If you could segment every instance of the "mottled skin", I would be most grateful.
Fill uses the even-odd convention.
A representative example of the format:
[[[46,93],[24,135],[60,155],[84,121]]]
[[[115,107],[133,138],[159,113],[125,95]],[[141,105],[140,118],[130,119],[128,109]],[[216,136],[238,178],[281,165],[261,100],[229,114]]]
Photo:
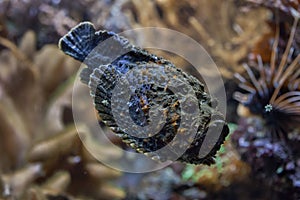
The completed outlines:
[[[171,62],[164,59],[132,45],[125,39],[112,32],[102,31],[96,32],[92,24],[88,22],[84,22],[74,28],[59,41],[59,48],[67,54],[80,61],[85,63],[88,67],[81,72],[81,81],[89,86],[91,95],[94,99],[95,108],[96,108],[102,121],[116,133],[125,142],[138,152],[159,160],[164,161],[169,159],[169,154],[158,155],[155,151],[170,143],[178,132],[183,113],[180,107],[180,103],[176,95],[169,89],[167,84],[164,86],[152,82],[148,84],[143,84],[137,85],[134,95],[131,95],[129,102],[124,102],[129,105],[129,110],[130,116],[134,123],[143,127],[148,125],[149,121],[149,111],[155,105],[161,105],[166,120],[161,130],[156,134],[150,137],[144,138],[139,138],[131,135],[125,132],[117,125],[112,112],[111,104],[112,92],[120,78],[130,70],[135,69],[141,69],[147,78],[148,67],[159,67],[163,66],[162,70],[170,74],[175,78],[187,82],[192,88],[196,97],[196,105],[199,105],[200,115],[195,117],[199,125],[196,135],[192,138],[186,138],[192,141],[191,144],[183,154],[178,156],[178,161],[196,164],[209,164],[213,163],[215,154],[219,149],[228,134],[229,130],[223,116],[216,109],[212,107],[212,99],[204,90],[204,85],[194,77],[185,73],[181,70],[175,67]],[[207,128],[211,127],[221,127],[222,132],[216,144],[213,145],[209,153],[201,159],[198,155],[199,151],[204,139],[209,132]],[[100,43],[109,38],[110,42]],[[121,97],[118,101],[125,101]],[[127,123],[125,119],[123,123]]]

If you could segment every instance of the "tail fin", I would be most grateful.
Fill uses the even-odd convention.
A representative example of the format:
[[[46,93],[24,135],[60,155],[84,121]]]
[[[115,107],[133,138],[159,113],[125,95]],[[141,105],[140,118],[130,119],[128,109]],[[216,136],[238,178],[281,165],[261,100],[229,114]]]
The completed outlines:
[[[60,39],[59,43],[59,47],[63,52],[77,60],[85,63],[89,67],[84,69],[81,74],[81,78],[84,83],[88,83],[90,74],[92,73],[94,69],[101,65],[109,64],[110,63],[120,56],[130,51],[132,47],[127,39],[123,38],[112,32],[104,31],[96,31],[94,25],[89,22],[83,22],[78,25],[72,29],[64,36]]]
[[[60,39],[59,44],[59,48],[68,55],[69,55],[79,61],[83,62],[84,60],[88,55],[99,43],[100,42],[114,35],[114,34],[110,32],[106,32],[106,31],[101,34],[96,34],[96,31],[93,24],[89,22],[83,22],[78,25],[70,30],[65,36]]]

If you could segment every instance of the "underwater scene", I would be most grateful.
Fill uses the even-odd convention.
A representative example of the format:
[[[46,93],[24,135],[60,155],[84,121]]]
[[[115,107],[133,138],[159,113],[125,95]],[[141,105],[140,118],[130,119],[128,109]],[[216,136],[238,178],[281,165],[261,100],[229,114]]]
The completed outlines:
[[[0,200],[203,200],[282,200],[300,200],[300,0],[91,0],[0,0]]]

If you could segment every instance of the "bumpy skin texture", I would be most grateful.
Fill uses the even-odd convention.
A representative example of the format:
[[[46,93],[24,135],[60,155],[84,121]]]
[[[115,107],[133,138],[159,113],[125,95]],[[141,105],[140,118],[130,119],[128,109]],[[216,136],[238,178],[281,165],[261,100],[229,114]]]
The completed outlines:
[[[81,72],[81,81],[89,86],[91,95],[94,99],[95,108],[96,108],[102,121],[136,151],[161,161],[172,159],[172,153],[177,153],[175,149],[181,144],[170,143],[178,133],[182,124],[186,126],[192,126],[192,124],[197,124],[195,137],[188,136],[184,139],[192,143],[177,158],[178,161],[196,164],[212,164],[216,153],[228,134],[229,130],[223,116],[212,105],[212,99],[204,90],[204,85],[192,76],[185,73],[174,66],[171,62],[132,45],[124,38],[119,36],[113,32],[101,31],[96,32],[93,25],[88,22],[83,22],[74,28],[60,40],[59,45],[60,49],[67,54],[80,61],[85,63],[88,67]],[[129,129],[120,128],[112,111],[112,98],[113,92],[121,78],[129,72],[132,72],[131,78],[135,85],[129,100],[122,98],[122,92],[118,93],[114,98],[119,103],[127,106],[116,108],[118,113],[126,113],[127,108],[129,115],[135,126],[131,126],[127,117],[118,118],[132,130],[136,126],[144,127],[151,123],[150,116],[151,109],[155,107],[165,118],[163,125],[157,133],[145,138],[136,136],[128,133]],[[165,74],[179,82],[181,81],[187,83],[193,89],[194,98],[190,98],[192,102],[199,107],[199,116],[193,116],[193,122],[187,122],[183,120],[183,115],[187,115],[190,113],[184,113],[180,106],[180,102],[177,95],[170,88],[167,80],[158,84],[155,80],[155,72],[158,77],[161,73]],[[216,143],[211,145],[211,149],[207,155],[200,157],[198,156],[203,141],[207,135],[216,128],[222,131]],[[168,144],[172,144],[169,151],[159,154],[155,152]],[[139,77],[138,73],[143,75]],[[143,79],[147,79],[146,83]]]

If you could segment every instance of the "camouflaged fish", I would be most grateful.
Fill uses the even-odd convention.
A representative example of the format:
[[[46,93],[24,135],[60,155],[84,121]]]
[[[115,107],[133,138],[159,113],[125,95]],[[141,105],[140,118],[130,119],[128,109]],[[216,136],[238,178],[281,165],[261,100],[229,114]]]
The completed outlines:
[[[169,153],[161,154],[155,153],[169,144],[170,149],[175,149],[180,144],[172,143],[172,140],[178,135],[182,136],[183,132],[180,128],[183,124],[185,127],[197,124],[195,135],[184,139],[191,142],[189,145],[176,160],[183,162],[195,164],[210,164],[214,163],[214,157],[228,134],[229,130],[222,114],[218,112],[216,106],[212,106],[213,98],[204,90],[204,86],[199,80],[177,68],[169,61],[148,52],[131,44],[128,40],[112,32],[106,31],[96,31],[93,25],[89,22],[83,22],[76,26],[59,41],[59,48],[68,55],[86,64],[87,67],[83,69],[80,75],[82,82],[90,87],[90,93],[94,100],[94,104],[102,121],[126,143],[135,150],[157,160],[164,161],[169,159]],[[195,98],[191,98],[192,103],[196,104],[199,113],[191,118],[193,121],[182,120],[191,111],[185,111],[181,106],[177,95],[170,89],[169,84],[170,80],[164,82],[162,74],[167,73],[173,78],[175,82],[185,82],[189,84],[193,91]],[[151,123],[151,119],[155,119],[155,115],[151,110],[159,111],[156,117],[160,115],[164,116],[165,122],[161,126],[158,133],[151,135],[149,132],[149,137],[141,137],[128,133],[132,130],[138,130],[145,127]],[[136,84],[130,98],[122,98],[122,95],[116,94],[113,99],[113,91],[120,80],[126,73],[132,73],[129,77],[132,83]],[[203,142],[206,137],[213,133],[216,127],[220,132],[217,141],[210,145],[208,153],[204,156],[199,156],[199,152]],[[124,123],[128,123],[128,129],[118,126],[115,113],[128,113],[130,118],[120,115],[119,119]],[[113,103],[119,103],[126,106],[119,108],[113,112]],[[159,68],[161,73],[150,72]],[[131,127],[128,120],[135,122]],[[144,75],[134,75],[138,72]]]

